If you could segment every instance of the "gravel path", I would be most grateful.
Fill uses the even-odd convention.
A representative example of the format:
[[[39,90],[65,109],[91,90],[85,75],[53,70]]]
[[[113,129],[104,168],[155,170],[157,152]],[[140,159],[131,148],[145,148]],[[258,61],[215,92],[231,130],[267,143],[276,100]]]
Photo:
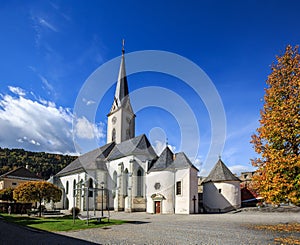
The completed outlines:
[[[183,215],[152,215],[144,213],[112,213],[111,218],[131,221],[131,223],[105,228],[100,228],[70,232],[61,232],[60,234],[100,244],[223,244],[274,244],[274,238],[283,236],[283,234],[267,231],[254,230],[249,228],[249,225],[258,224],[271,224],[300,222],[300,213],[272,213],[250,212],[239,212],[241,213],[215,214]],[[300,238],[300,234],[292,234],[296,236]]]

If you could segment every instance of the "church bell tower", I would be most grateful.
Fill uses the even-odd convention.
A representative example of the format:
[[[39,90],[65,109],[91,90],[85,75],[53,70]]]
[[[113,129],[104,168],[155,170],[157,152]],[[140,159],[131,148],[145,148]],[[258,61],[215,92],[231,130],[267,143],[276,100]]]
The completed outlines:
[[[123,39],[122,50],[122,54],[121,61],[116,89],[112,106],[110,111],[108,115],[107,114],[108,119],[107,134],[107,143],[113,142],[113,141],[117,144],[127,140],[135,137],[135,115],[132,109],[131,103],[130,102],[128,86],[126,73],[125,66],[125,56],[124,41]]]

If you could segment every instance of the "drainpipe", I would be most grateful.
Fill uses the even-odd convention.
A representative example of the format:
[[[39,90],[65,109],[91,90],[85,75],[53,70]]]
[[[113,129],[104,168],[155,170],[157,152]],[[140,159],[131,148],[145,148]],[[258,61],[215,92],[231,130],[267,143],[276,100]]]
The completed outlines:
[[[175,168],[174,173],[174,181],[173,196],[173,211],[175,215],[176,205],[176,171],[177,171]]]

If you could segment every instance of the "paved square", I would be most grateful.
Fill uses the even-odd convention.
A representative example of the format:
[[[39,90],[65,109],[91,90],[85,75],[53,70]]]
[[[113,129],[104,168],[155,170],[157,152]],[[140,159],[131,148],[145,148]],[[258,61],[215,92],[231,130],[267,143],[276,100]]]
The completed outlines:
[[[283,236],[283,234],[267,231],[249,229],[249,225],[254,224],[272,224],[300,222],[300,213],[291,213],[293,212],[279,213],[245,212],[221,214],[176,215],[154,215],[143,213],[116,213],[112,212],[111,219],[121,219],[130,221],[132,223],[104,228],[59,233],[61,234],[100,244],[231,244],[274,244],[274,238]],[[300,234],[292,234],[296,236],[300,238]]]

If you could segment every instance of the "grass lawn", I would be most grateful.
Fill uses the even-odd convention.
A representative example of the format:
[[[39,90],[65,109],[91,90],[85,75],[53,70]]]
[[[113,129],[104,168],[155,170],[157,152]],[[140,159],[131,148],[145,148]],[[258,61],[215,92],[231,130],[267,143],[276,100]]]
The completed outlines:
[[[1,214],[4,220],[21,225],[48,231],[67,231],[85,229],[96,228],[108,226],[113,225],[118,225],[126,223],[126,221],[118,220],[114,220],[110,219],[110,222],[106,218],[99,223],[95,220],[89,221],[89,225],[86,224],[86,221],[79,220],[77,217],[74,225],[72,216],[59,217],[53,218],[41,217],[32,217],[16,215]]]

